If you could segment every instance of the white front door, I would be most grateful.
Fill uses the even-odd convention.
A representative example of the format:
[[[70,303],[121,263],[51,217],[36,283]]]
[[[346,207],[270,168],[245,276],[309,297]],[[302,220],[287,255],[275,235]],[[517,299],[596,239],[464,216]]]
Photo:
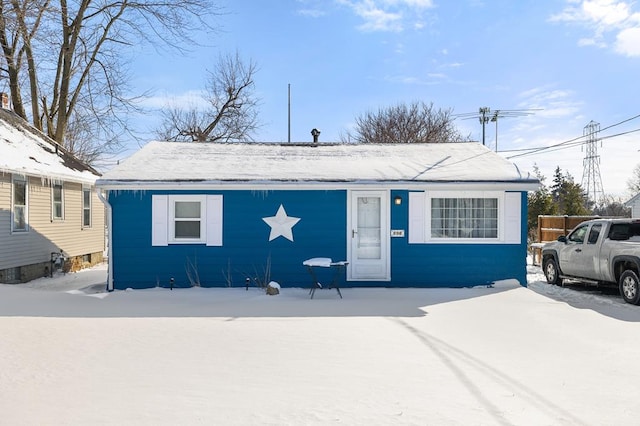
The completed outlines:
[[[390,258],[389,195],[388,191],[352,191],[350,195],[349,212],[349,239],[348,256],[349,260],[348,275],[348,280],[371,280],[384,281],[390,279]]]

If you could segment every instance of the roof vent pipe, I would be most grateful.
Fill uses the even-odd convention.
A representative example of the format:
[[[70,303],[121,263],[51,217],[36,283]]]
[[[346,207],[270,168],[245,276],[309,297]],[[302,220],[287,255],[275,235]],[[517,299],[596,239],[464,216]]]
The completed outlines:
[[[313,143],[316,144],[318,143],[318,139],[321,132],[318,129],[314,128],[313,130],[312,128],[311,134],[313,137]]]

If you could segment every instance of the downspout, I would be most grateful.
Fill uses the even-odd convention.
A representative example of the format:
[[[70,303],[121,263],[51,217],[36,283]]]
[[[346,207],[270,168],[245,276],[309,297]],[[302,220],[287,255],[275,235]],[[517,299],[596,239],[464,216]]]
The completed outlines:
[[[107,290],[110,292],[114,290],[113,285],[113,267],[112,244],[112,209],[107,199],[103,196],[101,191],[96,187],[96,193],[101,202],[105,205],[107,214],[108,248],[107,247],[108,265]]]

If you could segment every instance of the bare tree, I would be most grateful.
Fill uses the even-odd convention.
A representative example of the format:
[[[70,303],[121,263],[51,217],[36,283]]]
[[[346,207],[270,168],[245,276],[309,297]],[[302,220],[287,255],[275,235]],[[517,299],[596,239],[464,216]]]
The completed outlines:
[[[0,74],[7,79],[13,110],[57,142],[65,145],[73,139],[69,148],[73,153],[79,138],[83,139],[83,144],[93,144],[88,161],[95,155],[113,149],[122,133],[129,131],[124,118],[134,107],[134,98],[127,95],[127,56],[122,48],[130,48],[133,44],[148,43],[154,46],[172,47],[180,51],[194,42],[190,39],[190,28],[212,29],[205,19],[217,13],[210,0],[80,0],[72,2],[65,0],[0,0],[0,46],[2,50]],[[95,143],[98,136],[107,143]]]
[[[254,95],[254,77],[257,70],[256,64],[251,61],[244,63],[237,52],[233,54],[221,55],[218,60],[213,70],[209,71],[202,99],[207,105],[202,108],[194,104],[186,106],[174,105],[162,111],[163,119],[161,126],[157,131],[159,137],[165,140],[178,141],[209,142],[225,142],[251,140],[252,134],[259,126],[257,106],[260,100]]]
[[[410,104],[399,104],[391,107],[381,108],[376,112],[368,112],[356,118],[354,130],[341,139],[345,142],[368,143],[426,143],[457,142],[470,140],[469,136],[463,137],[453,124],[453,120],[451,116],[452,110],[435,109],[432,103],[427,105],[423,102],[414,102]]]
[[[640,164],[639,164],[634,167],[632,174],[632,176],[627,182],[627,186],[630,192],[634,195],[638,193],[640,193]]]

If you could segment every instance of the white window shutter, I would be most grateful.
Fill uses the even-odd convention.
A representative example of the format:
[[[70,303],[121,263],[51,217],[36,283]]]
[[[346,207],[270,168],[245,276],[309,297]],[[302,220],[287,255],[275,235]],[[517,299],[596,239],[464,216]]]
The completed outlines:
[[[222,227],[223,211],[223,199],[222,195],[207,195],[206,218],[206,246],[222,246],[223,226]]]
[[[505,192],[504,225],[504,242],[512,244],[521,244],[521,200],[522,194],[519,192]]]
[[[426,198],[424,192],[409,192],[409,218],[408,225],[409,229],[408,242],[414,244],[425,243],[425,226],[426,214],[425,210]]]
[[[168,195],[152,195],[152,246],[168,246]]]

